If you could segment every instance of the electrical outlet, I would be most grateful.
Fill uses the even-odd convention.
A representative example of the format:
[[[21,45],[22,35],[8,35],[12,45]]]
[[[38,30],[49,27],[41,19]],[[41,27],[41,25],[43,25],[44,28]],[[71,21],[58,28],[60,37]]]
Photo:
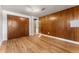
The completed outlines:
[[[50,32],[47,33],[50,34]]]

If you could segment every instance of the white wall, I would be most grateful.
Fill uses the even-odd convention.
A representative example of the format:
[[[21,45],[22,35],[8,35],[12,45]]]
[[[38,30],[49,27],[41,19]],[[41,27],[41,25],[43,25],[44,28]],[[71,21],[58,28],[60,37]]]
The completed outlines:
[[[39,34],[39,18],[37,18],[36,23],[36,34]]]
[[[5,13],[5,11],[1,11],[3,12],[3,41],[6,40],[7,40],[7,19],[6,21],[7,17]]]
[[[2,14],[2,9],[0,5],[0,44],[1,46],[2,36],[2,21],[3,23]]]

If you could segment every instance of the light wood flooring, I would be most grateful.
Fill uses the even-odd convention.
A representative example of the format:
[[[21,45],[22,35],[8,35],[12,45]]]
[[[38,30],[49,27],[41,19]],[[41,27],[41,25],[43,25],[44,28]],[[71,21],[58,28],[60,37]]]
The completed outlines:
[[[77,45],[69,43],[63,41],[50,38],[43,36],[39,37],[37,34],[36,36],[26,37],[24,37],[13,39],[8,40],[6,44],[5,42],[0,48],[0,52],[13,53],[73,53],[71,52],[78,53],[79,51],[79,45]]]

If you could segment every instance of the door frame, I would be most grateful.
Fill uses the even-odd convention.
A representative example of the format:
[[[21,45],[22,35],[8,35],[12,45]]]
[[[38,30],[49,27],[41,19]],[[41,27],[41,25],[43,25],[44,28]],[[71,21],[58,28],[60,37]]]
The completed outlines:
[[[7,23],[8,25],[7,19],[7,15],[11,15],[24,17],[29,18],[29,35],[33,34],[31,32],[31,25],[33,24],[30,23],[31,21],[32,20],[30,16],[25,15],[17,13],[11,12],[12,11],[3,10],[3,41],[8,40],[8,34],[7,36],[8,28]]]

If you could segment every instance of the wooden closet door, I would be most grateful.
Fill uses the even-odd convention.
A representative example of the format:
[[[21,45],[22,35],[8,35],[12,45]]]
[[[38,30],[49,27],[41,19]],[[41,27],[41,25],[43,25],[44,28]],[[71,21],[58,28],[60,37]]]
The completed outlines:
[[[8,22],[8,38],[11,39],[20,37],[24,36],[28,36],[29,34],[29,19],[27,18],[22,17],[18,16],[7,15],[9,16],[7,16]]]

